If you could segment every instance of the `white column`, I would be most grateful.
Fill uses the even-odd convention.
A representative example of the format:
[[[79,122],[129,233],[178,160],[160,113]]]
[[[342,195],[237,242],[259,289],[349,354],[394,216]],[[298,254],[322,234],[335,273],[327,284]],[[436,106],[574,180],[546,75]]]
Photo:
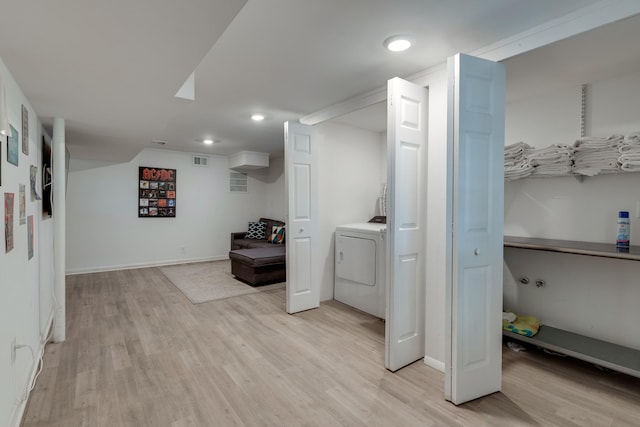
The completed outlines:
[[[57,343],[65,341],[65,322],[66,308],[65,293],[66,283],[65,279],[66,261],[66,229],[65,225],[66,217],[65,195],[66,191],[66,164],[65,120],[61,118],[54,118],[52,147],[53,161],[53,176],[52,180],[53,202],[54,240],[54,289],[56,304],[54,322],[53,341]]]

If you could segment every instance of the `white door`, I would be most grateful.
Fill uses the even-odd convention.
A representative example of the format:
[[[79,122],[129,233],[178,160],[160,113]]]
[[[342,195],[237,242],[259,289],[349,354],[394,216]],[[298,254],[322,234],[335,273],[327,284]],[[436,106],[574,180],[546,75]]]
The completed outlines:
[[[395,77],[388,82],[388,148],[387,237],[387,295],[385,368],[395,371],[423,357],[425,353],[424,334],[425,286],[424,265],[426,216],[425,211],[426,190],[427,118],[427,92],[425,88]]]
[[[288,220],[286,228],[286,261],[287,289],[286,308],[288,313],[294,313],[319,307],[319,273],[313,271],[313,262],[314,250],[317,215],[316,201],[317,197],[317,174],[314,149],[312,148],[313,128],[299,123],[285,122],[285,181],[288,209]]]
[[[503,64],[459,54],[449,60],[449,143],[453,143],[453,197],[452,282],[448,291],[447,318],[452,333],[448,334],[445,389],[446,398],[456,405],[501,390],[501,337],[503,249],[504,161],[505,72]]]

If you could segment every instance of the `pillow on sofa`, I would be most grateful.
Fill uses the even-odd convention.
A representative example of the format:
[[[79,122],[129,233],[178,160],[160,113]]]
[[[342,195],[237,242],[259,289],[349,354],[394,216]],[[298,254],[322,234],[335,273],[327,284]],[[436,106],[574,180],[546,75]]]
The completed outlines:
[[[250,239],[263,240],[267,238],[266,233],[266,222],[248,222],[248,229],[247,233],[245,237],[246,239]]]
[[[268,243],[279,244],[283,244],[285,241],[285,225],[274,225],[272,228],[272,232],[268,240],[270,242]]]

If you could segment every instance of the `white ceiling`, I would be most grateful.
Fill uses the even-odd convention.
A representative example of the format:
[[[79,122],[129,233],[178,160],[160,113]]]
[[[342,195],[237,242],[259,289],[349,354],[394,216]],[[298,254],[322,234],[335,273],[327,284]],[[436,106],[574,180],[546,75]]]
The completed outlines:
[[[528,52],[505,60],[507,83],[506,93],[507,103],[567,88],[574,87],[579,91],[583,84],[593,83],[597,81],[622,75],[640,72],[640,15],[637,15]],[[382,132],[386,130],[386,103],[381,102],[336,118],[335,121],[375,132]]]
[[[46,1],[2,0],[3,22],[0,26],[0,55],[47,128],[55,117],[66,118],[66,138],[72,157],[119,161],[128,160],[144,147],[158,147],[150,142],[154,139],[167,141],[166,149],[227,155],[244,149],[282,155],[283,124],[381,86],[392,76],[408,76],[442,62],[453,53],[473,51],[594,3],[598,0],[393,0],[182,0],[138,0],[134,2],[122,0]],[[550,73],[562,74],[557,65],[564,54],[550,50],[542,59],[517,60],[507,67],[510,85],[510,67],[525,71],[542,62]],[[384,39],[398,33],[412,33],[417,44],[405,53],[390,53],[381,46]],[[195,69],[195,101],[187,101],[173,96]],[[267,117],[262,123],[252,123],[249,114],[260,111]],[[201,142],[206,138],[219,139],[223,142],[207,148]],[[614,63],[614,59],[604,55],[595,62]],[[625,31],[634,31],[631,22]]]

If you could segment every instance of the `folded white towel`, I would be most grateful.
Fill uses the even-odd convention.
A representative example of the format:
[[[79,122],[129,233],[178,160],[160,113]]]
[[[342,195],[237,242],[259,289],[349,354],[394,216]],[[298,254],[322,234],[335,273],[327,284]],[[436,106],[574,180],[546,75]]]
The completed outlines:
[[[574,167],[578,168],[583,167],[612,168],[615,168],[619,166],[618,158],[612,158],[610,159],[596,159],[579,161],[575,161]]]
[[[620,172],[620,167],[596,167],[592,166],[586,167],[574,167],[572,172],[579,175],[592,176]]]
[[[574,148],[582,147],[587,146],[598,147],[604,145],[618,144],[624,140],[624,136],[619,134],[613,134],[607,137],[592,137],[594,136],[580,138],[574,142]]]
[[[640,144],[640,132],[635,132],[630,134],[625,137],[625,142]]]
[[[547,158],[541,159],[537,158],[529,159],[529,163],[536,167],[542,165],[570,165],[574,163],[572,157],[566,156],[560,156],[555,158]]]
[[[504,150],[505,154],[522,153],[526,150],[531,148],[529,145],[523,142],[518,142],[507,146],[506,145]]]
[[[551,165],[540,165],[535,167],[532,173],[533,176],[564,176],[569,175],[572,171],[572,165],[568,164],[555,164]]]
[[[504,175],[506,180],[514,180],[530,176],[533,170],[533,166],[527,163],[522,163],[512,166],[505,167]]]
[[[546,153],[542,154],[536,154],[528,157],[529,162],[534,165],[548,163],[570,163],[572,159],[571,154],[567,153]],[[621,153],[617,153],[618,155]]]
[[[620,169],[625,172],[636,172],[640,171],[640,162],[626,162],[621,165]]]
[[[618,147],[618,151],[621,153],[635,152],[640,153],[640,143],[629,143],[625,142]]]
[[[626,153],[621,155],[618,159],[619,163],[623,163],[631,161],[640,161],[640,152],[636,153]]]
[[[553,144],[548,147],[542,148],[535,148],[527,150],[527,156],[531,158],[532,157],[544,157],[547,155],[552,155],[561,154],[572,155],[573,150],[570,146],[564,145]]]
[[[613,135],[607,138],[598,138],[594,137],[584,138],[576,140],[573,146],[575,152],[587,151],[592,150],[600,150],[610,148],[616,148],[624,141],[624,137],[620,135]]]

